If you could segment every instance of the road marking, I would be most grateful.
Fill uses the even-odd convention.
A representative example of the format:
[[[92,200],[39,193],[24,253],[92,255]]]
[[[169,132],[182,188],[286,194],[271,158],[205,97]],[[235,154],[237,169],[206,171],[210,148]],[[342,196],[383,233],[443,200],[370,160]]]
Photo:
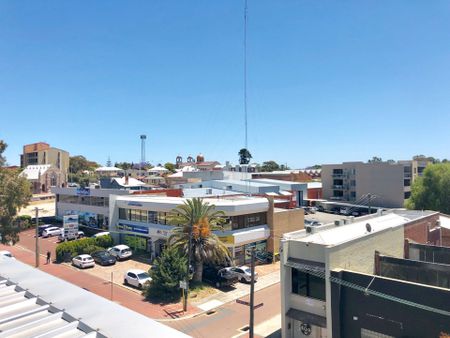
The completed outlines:
[[[263,322],[256,325],[254,330],[255,334],[265,337],[269,336],[269,335],[278,330],[281,328],[281,314],[277,314],[277,315]]]
[[[212,309],[220,306],[224,304],[223,302],[216,300],[212,300],[197,306],[199,308],[203,310],[204,311],[208,311]]]

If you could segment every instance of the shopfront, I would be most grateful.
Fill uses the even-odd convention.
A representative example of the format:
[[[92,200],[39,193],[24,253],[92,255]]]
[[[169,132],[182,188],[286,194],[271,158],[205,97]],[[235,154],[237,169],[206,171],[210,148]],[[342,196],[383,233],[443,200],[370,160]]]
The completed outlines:
[[[152,252],[151,240],[148,236],[149,230],[148,226],[131,224],[120,222],[116,225],[116,229],[120,234],[120,242],[129,246],[135,253],[140,254],[151,254]]]

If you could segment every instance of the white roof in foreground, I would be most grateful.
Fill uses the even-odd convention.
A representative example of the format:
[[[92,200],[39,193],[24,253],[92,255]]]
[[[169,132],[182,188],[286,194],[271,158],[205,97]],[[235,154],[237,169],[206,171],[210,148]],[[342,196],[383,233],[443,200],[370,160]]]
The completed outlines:
[[[442,215],[439,216],[440,226],[447,229],[450,229],[450,217],[445,215],[440,214]]]
[[[39,177],[39,175],[42,175],[52,166],[49,164],[45,165],[29,165],[21,172],[19,176],[24,177],[30,180],[37,180]]]
[[[369,236],[389,228],[394,228],[402,225],[408,222],[408,219],[392,213],[386,215],[375,217],[365,219],[361,221],[345,225],[338,226],[321,230],[317,228],[317,232],[298,238],[294,232],[292,237],[287,234],[285,236],[286,238],[304,242],[319,244],[326,246],[333,246],[348,242],[361,237]],[[370,232],[367,231],[366,224],[370,224],[371,230]]]
[[[0,337],[11,337],[96,337],[100,338],[107,337],[121,338],[136,337],[176,337],[184,338],[188,336],[167,326],[67,282],[13,259],[7,258],[0,258]]]

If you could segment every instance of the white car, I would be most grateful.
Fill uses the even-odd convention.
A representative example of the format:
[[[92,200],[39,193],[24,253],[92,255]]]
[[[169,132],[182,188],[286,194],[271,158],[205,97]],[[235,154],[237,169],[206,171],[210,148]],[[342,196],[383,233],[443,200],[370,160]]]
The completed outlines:
[[[237,274],[238,277],[240,282],[246,282],[250,283],[251,281],[251,271],[250,267],[246,266],[241,266],[239,267],[235,267],[227,268],[231,271]],[[256,271],[255,270],[254,277],[255,282],[257,281],[258,277],[258,275]]]
[[[120,244],[122,245],[117,245],[109,249],[108,250],[111,255],[115,256],[118,260],[125,259],[131,257],[132,253],[131,249],[126,245]]]
[[[61,234],[62,230],[61,228],[57,227],[49,227],[45,229],[42,234],[42,237],[47,238],[45,237],[58,236]]]
[[[1,250],[0,252],[0,256],[2,257],[6,257],[10,258],[15,259],[12,253],[6,250]]]
[[[96,238],[98,237],[110,235],[110,233],[108,232],[100,232],[95,234],[91,237]]]
[[[83,254],[77,256],[72,259],[72,264],[77,267],[82,268],[94,267],[95,263],[93,258],[89,255],[87,254]]]
[[[151,281],[152,280],[148,273],[142,270],[134,269],[130,270],[128,270],[124,275],[124,284],[126,285],[130,285],[138,288],[142,288],[145,284],[146,283]]]

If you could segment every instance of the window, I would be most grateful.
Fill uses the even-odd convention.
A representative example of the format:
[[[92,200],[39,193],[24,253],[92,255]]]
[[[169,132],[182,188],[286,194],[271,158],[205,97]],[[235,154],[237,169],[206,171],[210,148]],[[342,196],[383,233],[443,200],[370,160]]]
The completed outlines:
[[[292,292],[299,295],[320,300],[325,301],[325,280],[322,278],[301,271],[296,269],[292,269]]]
[[[148,223],[154,223],[154,224],[158,223],[158,219],[157,215],[158,213],[154,211],[148,211]]]
[[[128,219],[127,215],[127,211],[129,210],[123,208],[119,208],[119,219],[126,220]]]
[[[157,219],[158,217],[158,222],[156,223],[166,225],[167,221],[166,220],[166,213],[164,212],[158,212]]]

